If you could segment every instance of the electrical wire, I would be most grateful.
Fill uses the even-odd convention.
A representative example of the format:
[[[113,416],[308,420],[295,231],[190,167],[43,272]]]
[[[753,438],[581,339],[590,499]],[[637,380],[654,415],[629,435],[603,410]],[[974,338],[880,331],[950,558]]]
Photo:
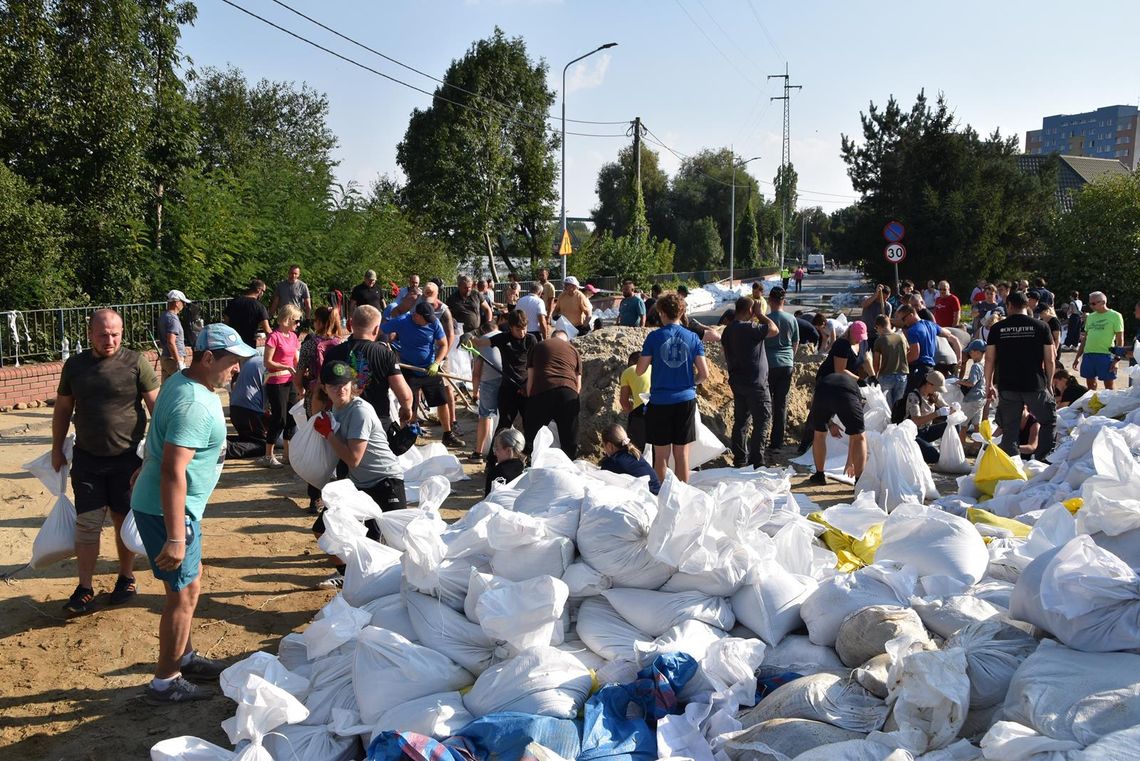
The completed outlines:
[[[281,0],[271,0],[277,5],[342,39],[389,62],[436,82],[442,85],[506,108],[514,108],[497,100],[446,81],[392,57],[336,30],[320,21],[292,7]],[[567,122],[592,125],[622,125],[627,124],[629,120],[617,121],[598,121],[567,118]],[[545,114],[545,119],[556,120],[561,119],[551,114]],[[519,111],[533,115],[535,112]]]
[[[781,60],[787,60],[773,38],[769,33],[758,12],[752,0],[748,0],[748,5],[762,32],[770,44]]]
[[[679,7],[701,34],[736,72],[747,82],[754,88],[759,89],[758,85],[741,69],[737,65],[709,35],[690,13],[680,0],[674,0],[675,4]]]
[[[734,39],[719,22],[702,0],[697,0],[698,3],[712,22],[730,44],[740,55],[743,60],[750,66],[757,69],[759,68],[743,49],[738,45]]]
[[[508,122],[516,122],[528,128],[539,129],[538,125],[528,123],[516,117],[508,116],[460,102],[427,90],[399,79],[335,51],[286,28],[239,5],[231,0],[222,0],[222,2],[294,38],[343,61],[382,78],[428,96],[477,113],[503,118]],[[624,133],[605,134],[564,131],[544,123],[541,128],[545,132],[586,137],[611,138],[626,138]]]

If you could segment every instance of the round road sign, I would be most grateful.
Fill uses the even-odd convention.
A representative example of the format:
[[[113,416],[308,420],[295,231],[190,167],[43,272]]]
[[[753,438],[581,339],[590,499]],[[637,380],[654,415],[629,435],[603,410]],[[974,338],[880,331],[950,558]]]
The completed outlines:
[[[907,252],[905,246],[900,243],[892,243],[884,248],[884,255],[887,261],[894,264],[898,264],[905,260]]]
[[[899,221],[891,221],[883,228],[883,236],[889,243],[896,243],[902,240],[906,231],[904,226]]]

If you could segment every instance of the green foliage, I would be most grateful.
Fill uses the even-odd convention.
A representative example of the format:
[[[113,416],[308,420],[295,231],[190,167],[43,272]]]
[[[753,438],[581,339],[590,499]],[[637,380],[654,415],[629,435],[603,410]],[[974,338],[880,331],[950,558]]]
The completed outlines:
[[[705,217],[691,224],[683,231],[679,247],[676,265],[683,271],[696,271],[719,268],[725,263],[725,254],[716,223],[711,217]]]
[[[606,163],[599,171],[596,188],[600,204],[592,211],[597,232],[610,232],[618,236],[628,234],[635,226],[631,224],[632,210],[637,206],[636,193],[636,164],[632,146],[627,146],[619,151],[617,162]],[[642,205],[649,236],[663,237],[669,233],[669,186],[667,174],[660,169],[658,154],[642,143],[641,148],[641,183]]]
[[[706,218],[714,223],[722,251],[727,249],[730,238],[733,172],[733,162],[739,160],[731,150],[723,148],[716,151],[706,150],[684,160],[672,183],[670,195],[670,212],[673,223],[667,237],[678,242],[683,257],[690,258],[685,251],[693,225]],[[758,183],[744,168],[737,168],[735,175],[736,186],[735,201],[737,219],[743,215],[752,197],[761,198]]]
[[[760,265],[759,230],[756,221],[756,212],[749,203],[742,215],[738,219],[736,235],[735,263],[736,267],[751,267]]]
[[[959,128],[942,96],[932,108],[921,92],[908,114],[903,112],[893,97],[881,112],[873,103],[868,114],[861,114],[863,133],[861,144],[843,136],[842,154],[855,190],[865,195],[852,220],[848,219],[836,253],[862,262],[866,271],[876,279],[893,278],[893,270],[883,257],[882,226],[896,218],[906,226],[907,259],[899,268],[900,276],[913,279],[946,278],[954,285],[963,287],[981,277],[989,278],[1019,268],[1035,269],[1034,261],[1042,254],[1052,212],[1055,183],[1050,177],[1027,177],[1017,167],[1018,140],[995,133],[983,139],[969,126]]]
[[[1042,270],[1050,276],[1050,287],[1062,301],[1064,295],[1076,289],[1086,296],[1089,291],[1100,290],[1107,294],[1110,306],[1121,312],[1127,320],[1132,316],[1134,304],[1140,303],[1140,173],[1134,172],[1129,175],[1102,178],[1083,187],[1075,196],[1072,210],[1058,219],[1051,252],[1044,259]]]
[[[553,214],[555,168],[554,151],[559,145],[558,136],[547,129],[544,117],[554,101],[554,94],[546,85],[547,64],[530,62],[522,38],[508,39],[498,27],[490,38],[475,42],[464,57],[452,63],[443,80],[457,88],[438,87],[432,107],[414,110],[403,140],[397,148],[397,160],[408,179],[404,197],[413,213],[456,257],[471,263],[485,255],[494,275],[494,256],[500,252],[499,236],[509,234],[525,241],[532,261],[548,254],[543,233]],[[509,109],[499,103],[513,104]]]
[[[68,240],[65,230],[66,213],[63,208],[37,200],[33,188],[4,165],[0,163],[0,304],[32,308],[54,307],[74,294],[73,277],[64,258]]]
[[[674,271],[674,262],[676,254],[676,245],[668,239],[656,241],[655,252],[655,259],[656,263],[654,272],[658,273],[666,273]]]

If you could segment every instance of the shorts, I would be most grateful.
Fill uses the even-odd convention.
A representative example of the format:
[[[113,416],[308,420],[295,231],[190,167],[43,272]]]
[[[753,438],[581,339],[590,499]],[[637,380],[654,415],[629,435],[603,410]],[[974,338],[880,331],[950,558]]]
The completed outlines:
[[[167,533],[163,516],[140,512],[136,510],[133,515],[153,573],[156,578],[168,584],[173,591],[178,591],[190,585],[200,575],[201,555],[202,548],[200,522],[192,519],[188,514],[185,519],[185,554],[180,567],[168,571],[160,569],[155,565],[155,560],[162,551],[167,539]]]
[[[1114,358],[1111,354],[1086,354],[1082,357],[1079,374],[1082,379],[1098,379],[1104,381],[1110,381],[1115,380],[1117,376],[1116,372],[1110,369]]]
[[[964,430],[976,430],[980,425],[982,412],[984,405],[984,400],[979,399],[977,400],[963,401],[961,404],[961,410],[967,417]]]
[[[648,404],[646,410],[646,443],[656,446],[682,445],[691,443],[696,440],[696,425],[697,401],[693,399],[688,401],[672,404]]]
[[[834,416],[838,417],[848,435],[862,434],[865,430],[864,415],[864,400],[858,388],[853,385],[828,383],[826,378],[817,384],[813,398],[807,422],[809,429],[815,432],[827,432],[830,419]]]
[[[71,478],[75,499],[76,514],[81,514],[103,508],[109,508],[114,512],[125,516],[130,509],[131,477],[142,464],[133,448],[119,455],[107,457],[93,456],[76,447],[74,451],[71,469]]]
[[[501,377],[491,380],[485,380],[481,381],[479,387],[478,410],[478,417],[482,419],[490,418],[498,414],[498,400],[499,390],[501,383]]]
[[[438,407],[448,403],[443,383],[443,379],[437,376],[417,375],[405,371],[404,376],[414,395],[418,390],[422,394],[429,407]]]

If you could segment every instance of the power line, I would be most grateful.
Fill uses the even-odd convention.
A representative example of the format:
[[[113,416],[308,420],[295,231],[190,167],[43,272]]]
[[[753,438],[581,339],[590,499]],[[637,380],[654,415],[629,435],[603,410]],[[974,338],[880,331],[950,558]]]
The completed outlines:
[[[502,118],[509,122],[515,122],[533,129],[539,129],[538,125],[530,124],[515,117],[508,116],[466,104],[429,91],[394,77],[324,46],[251,11],[230,0],[222,0],[222,2],[296,39],[354,66],[387,80],[428,96],[477,113]],[[578,136],[606,138],[626,138],[624,133],[605,134],[597,133],[583,133],[567,131],[563,134]],[[560,129],[549,126],[544,123],[541,128],[544,132],[563,133]]]
[[[398,66],[443,85],[494,104],[509,108],[513,107],[486,95],[471,91],[460,86],[446,81],[394,58],[342,33],[335,29],[279,0],[271,0],[277,5],[344,40],[358,47]],[[566,122],[594,125],[623,125],[628,124],[628,120],[618,121],[593,121],[567,118]],[[545,118],[555,120],[560,118],[550,114],[545,114]],[[534,116],[534,112],[520,111]]]
[[[697,0],[698,3],[713,23],[721,33],[736,50],[747,64],[755,68],[758,68],[748,55],[736,42],[719,22],[702,0]]]
[[[787,60],[773,38],[768,31],[753,3],[753,0],[748,0],[748,5],[762,32],[781,60]]]
[[[755,88],[759,89],[755,82],[729,58],[723,50],[705,31],[679,0],[673,0],[676,4],[690,20],[690,21],[721,56],[743,79]]]

